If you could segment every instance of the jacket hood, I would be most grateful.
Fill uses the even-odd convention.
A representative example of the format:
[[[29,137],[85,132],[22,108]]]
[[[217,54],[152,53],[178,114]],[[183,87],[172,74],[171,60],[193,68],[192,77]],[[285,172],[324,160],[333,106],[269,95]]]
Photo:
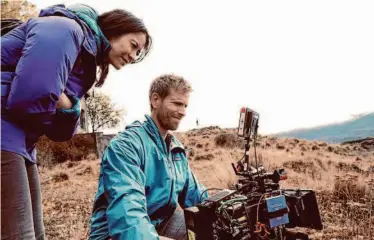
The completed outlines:
[[[40,11],[39,17],[56,16],[62,16],[76,20],[81,26],[85,34],[90,46],[90,53],[96,56],[97,62],[101,62],[107,55],[111,48],[111,44],[102,32],[98,24],[98,17],[99,15],[97,11],[91,7],[87,5],[81,4],[75,4],[67,7],[63,4],[58,4],[45,8]]]

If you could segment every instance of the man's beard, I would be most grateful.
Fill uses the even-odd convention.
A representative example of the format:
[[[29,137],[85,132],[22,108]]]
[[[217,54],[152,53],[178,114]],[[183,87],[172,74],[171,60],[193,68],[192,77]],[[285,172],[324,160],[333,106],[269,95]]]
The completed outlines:
[[[163,129],[168,130],[174,131],[175,130],[178,128],[178,123],[175,127],[171,122],[172,116],[172,114],[165,110],[161,108],[157,113],[156,115],[160,125]]]

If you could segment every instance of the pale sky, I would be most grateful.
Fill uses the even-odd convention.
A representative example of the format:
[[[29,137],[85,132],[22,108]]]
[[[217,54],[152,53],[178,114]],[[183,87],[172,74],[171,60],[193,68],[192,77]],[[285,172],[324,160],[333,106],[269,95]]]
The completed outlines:
[[[179,130],[187,130],[195,127],[197,117],[202,126],[217,125],[221,127],[237,127],[240,107],[246,106],[260,112],[260,134],[267,134],[297,128],[308,127],[346,120],[353,114],[374,111],[374,1],[299,1],[207,1],[162,1],[86,0],[81,2],[93,6],[100,13],[116,8],[122,8],[130,11],[144,20],[154,40],[153,48],[147,58],[141,63],[126,67],[119,71],[112,68],[106,83],[102,90],[111,96],[114,102],[127,109],[126,121],[130,122],[143,117],[145,113],[149,113],[148,92],[151,81],[160,74],[173,73],[183,76],[190,81],[194,89],[187,112]],[[39,9],[57,3],[77,3],[81,1],[31,0]]]

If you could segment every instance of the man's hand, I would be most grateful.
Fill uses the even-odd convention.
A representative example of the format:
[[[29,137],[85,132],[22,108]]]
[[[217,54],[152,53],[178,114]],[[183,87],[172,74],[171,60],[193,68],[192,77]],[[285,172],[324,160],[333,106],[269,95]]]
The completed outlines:
[[[57,101],[56,108],[67,109],[71,109],[72,107],[72,103],[69,98],[64,94],[66,93],[62,93],[60,96],[59,100]]]
[[[160,240],[174,240],[174,239],[166,237],[160,236]]]

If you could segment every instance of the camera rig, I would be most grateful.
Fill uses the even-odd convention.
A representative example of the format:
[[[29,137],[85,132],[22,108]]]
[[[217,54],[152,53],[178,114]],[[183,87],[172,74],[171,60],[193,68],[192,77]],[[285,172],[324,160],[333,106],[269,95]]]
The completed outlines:
[[[268,239],[277,240],[310,239],[306,233],[290,231],[289,229],[297,227],[311,228],[319,230],[323,228],[315,193],[312,189],[281,189],[279,184],[281,180],[287,179],[285,169],[277,169],[272,172],[267,172],[263,166],[258,165],[256,149],[257,134],[259,119],[259,114],[251,109],[243,107],[240,112],[239,124],[236,135],[245,139],[245,150],[244,157],[232,165],[235,174],[239,176],[239,180],[229,189],[223,189],[206,199],[196,206],[188,208],[184,210],[186,226],[189,240],[235,240]],[[253,142],[255,165],[249,161],[250,157],[249,153],[251,142]]]

